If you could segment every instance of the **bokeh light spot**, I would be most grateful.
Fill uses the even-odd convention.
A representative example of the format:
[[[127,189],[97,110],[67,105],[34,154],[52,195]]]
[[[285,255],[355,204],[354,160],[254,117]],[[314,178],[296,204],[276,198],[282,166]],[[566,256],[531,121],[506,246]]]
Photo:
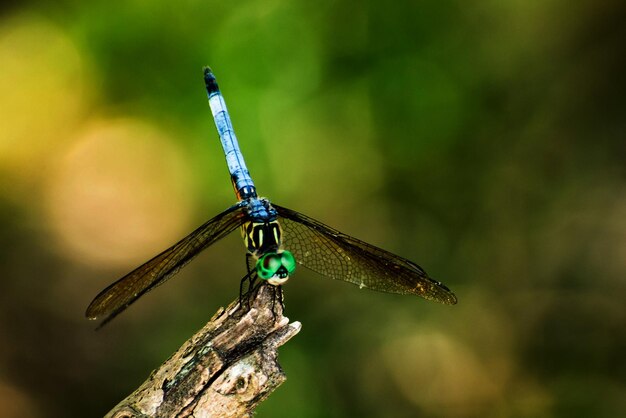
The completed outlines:
[[[472,416],[487,405],[492,405],[502,394],[502,376],[494,375],[492,370],[481,362],[479,358],[472,353],[471,349],[458,341],[440,332],[424,330],[412,336],[395,340],[388,345],[384,352],[384,358],[397,385],[406,398],[423,408],[432,412],[444,412],[444,416],[458,415],[462,410]]]
[[[51,227],[57,234],[66,254],[83,262],[105,264],[115,263],[122,264],[133,263],[171,243],[184,234],[193,204],[190,189],[191,178],[181,153],[168,138],[149,125],[131,120],[118,120],[94,123],[80,135],[74,147],[69,150],[51,177],[48,186],[48,206]]]
[[[0,113],[2,117],[2,128],[0,132],[0,169],[5,177],[2,185],[15,192],[37,181],[46,171],[41,169],[51,158],[51,153],[63,148],[72,131],[79,122],[85,91],[83,81],[84,63],[72,40],[57,27],[43,18],[32,15],[23,15],[4,21],[0,31]]]
[[[42,415],[36,410],[35,403],[28,395],[28,394],[19,390],[15,387],[0,380],[0,409],[2,412],[3,416],[10,417],[37,418]]]

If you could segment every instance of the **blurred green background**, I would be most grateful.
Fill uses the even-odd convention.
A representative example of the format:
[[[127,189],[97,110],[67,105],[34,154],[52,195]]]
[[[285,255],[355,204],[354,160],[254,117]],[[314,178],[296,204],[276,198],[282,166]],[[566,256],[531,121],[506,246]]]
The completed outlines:
[[[237,297],[239,282],[245,271],[244,249],[237,232],[205,252],[171,281],[146,296],[99,333],[82,315],[95,293],[235,202],[205,94],[201,68],[211,64],[223,91],[249,168],[261,194],[357,237],[410,258],[455,291],[460,303],[452,308],[411,297],[368,292],[300,269],[285,288],[286,315],[303,323],[302,332],[281,349],[280,360],[289,378],[258,411],[259,417],[617,417],[626,412],[626,210],[625,7],[622,1],[364,1],[118,1],[4,2],[0,13],[0,417],[100,417],[128,394],[219,308]]]

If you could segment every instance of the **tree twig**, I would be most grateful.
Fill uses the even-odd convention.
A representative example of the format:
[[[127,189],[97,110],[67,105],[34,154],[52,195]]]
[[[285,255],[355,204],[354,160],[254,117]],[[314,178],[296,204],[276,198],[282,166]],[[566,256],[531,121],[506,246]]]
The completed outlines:
[[[238,301],[234,302],[226,309],[221,308],[203,328],[188,340],[137,389],[108,413],[106,417],[118,418],[157,417],[249,417],[260,402],[267,398],[286,378],[277,360],[277,349],[300,331],[300,322],[290,322],[284,315],[281,304],[276,298],[277,289],[269,285],[262,285],[250,297],[250,310],[246,304],[240,310]]]

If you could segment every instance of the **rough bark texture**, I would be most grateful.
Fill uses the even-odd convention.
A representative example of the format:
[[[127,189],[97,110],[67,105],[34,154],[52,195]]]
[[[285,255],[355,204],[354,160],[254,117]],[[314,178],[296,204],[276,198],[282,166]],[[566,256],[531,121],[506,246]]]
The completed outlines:
[[[221,308],[201,330],[188,340],[135,391],[109,412],[105,417],[250,417],[259,403],[269,396],[286,378],[277,360],[277,348],[299,332],[301,326],[299,322],[289,323],[289,319],[283,316],[282,307],[275,294],[279,290],[263,284],[250,298],[250,310],[244,302],[244,309],[239,309],[239,302],[234,302],[226,309]]]

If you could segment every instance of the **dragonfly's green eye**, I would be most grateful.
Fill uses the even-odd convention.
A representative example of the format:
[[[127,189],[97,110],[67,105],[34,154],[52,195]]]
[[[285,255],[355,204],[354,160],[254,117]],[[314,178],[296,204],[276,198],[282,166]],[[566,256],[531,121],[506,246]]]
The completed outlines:
[[[281,262],[283,266],[287,269],[289,275],[291,275],[295,270],[296,266],[296,262],[294,257],[292,253],[288,251],[283,251],[281,254]]]
[[[282,265],[281,260],[281,255],[274,253],[266,254],[259,259],[256,266],[257,274],[263,279],[269,279],[275,275]]]
[[[260,278],[268,281],[272,284],[283,284],[295,270],[296,264],[295,260],[291,252],[284,251],[279,253],[269,253],[264,255],[257,261],[256,268],[257,273]]]

